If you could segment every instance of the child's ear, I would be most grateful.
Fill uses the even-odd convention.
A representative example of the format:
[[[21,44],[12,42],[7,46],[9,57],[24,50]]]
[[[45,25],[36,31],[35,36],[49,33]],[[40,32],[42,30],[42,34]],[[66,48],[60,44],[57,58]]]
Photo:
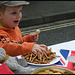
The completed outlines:
[[[2,13],[0,11],[0,19],[2,19]]]

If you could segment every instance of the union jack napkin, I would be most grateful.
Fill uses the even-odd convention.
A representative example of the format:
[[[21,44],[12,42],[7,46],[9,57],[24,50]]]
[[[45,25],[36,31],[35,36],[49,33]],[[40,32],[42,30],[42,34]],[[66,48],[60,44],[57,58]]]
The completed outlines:
[[[3,63],[0,67],[0,74],[16,74],[14,73],[7,67],[5,63]]]
[[[69,56],[75,56],[75,51],[71,50],[68,50],[60,49],[60,57],[61,55],[60,61],[59,61],[53,66],[58,67],[60,67],[69,69],[73,71],[75,71],[74,64],[73,63],[68,61],[67,58]]]

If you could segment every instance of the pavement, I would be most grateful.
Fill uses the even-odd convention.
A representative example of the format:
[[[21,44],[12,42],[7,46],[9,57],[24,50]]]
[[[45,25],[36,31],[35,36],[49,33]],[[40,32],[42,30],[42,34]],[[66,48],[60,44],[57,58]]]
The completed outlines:
[[[23,17],[21,21],[19,26],[22,32],[23,37],[24,35],[28,35],[29,33],[34,32],[37,30],[35,29],[40,29],[41,31],[41,33],[39,35],[39,39],[37,43],[40,44],[46,44],[48,46],[64,42],[70,41],[75,39],[75,1],[30,1],[30,5],[24,6],[23,9]]]

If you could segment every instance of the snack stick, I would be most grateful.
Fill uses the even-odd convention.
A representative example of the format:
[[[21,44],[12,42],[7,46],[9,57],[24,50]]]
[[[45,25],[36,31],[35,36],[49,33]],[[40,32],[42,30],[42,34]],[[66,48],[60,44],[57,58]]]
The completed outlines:
[[[39,28],[38,30],[37,28],[36,33],[39,34],[40,32]]]
[[[32,58],[32,63],[36,58],[36,56]]]
[[[32,55],[31,53],[30,62],[32,59]]]
[[[41,53],[40,56],[40,62],[42,59],[43,55]]]
[[[38,59],[40,59],[40,52],[38,50]]]
[[[51,69],[48,70],[55,72],[59,72],[63,74],[64,74],[65,70],[63,70],[51,68]]]

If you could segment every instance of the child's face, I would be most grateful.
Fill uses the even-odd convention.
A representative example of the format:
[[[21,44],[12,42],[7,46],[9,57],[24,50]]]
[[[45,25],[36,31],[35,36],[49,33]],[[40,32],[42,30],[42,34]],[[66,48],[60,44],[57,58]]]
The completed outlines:
[[[23,6],[18,6],[16,7],[6,7],[4,13],[2,13],[0,14],[0,18],[2,25],[9,28],[14,28],[12,27],[18,26],[19,23],[22,17],[22,11],[21,13],[22,7]]]

